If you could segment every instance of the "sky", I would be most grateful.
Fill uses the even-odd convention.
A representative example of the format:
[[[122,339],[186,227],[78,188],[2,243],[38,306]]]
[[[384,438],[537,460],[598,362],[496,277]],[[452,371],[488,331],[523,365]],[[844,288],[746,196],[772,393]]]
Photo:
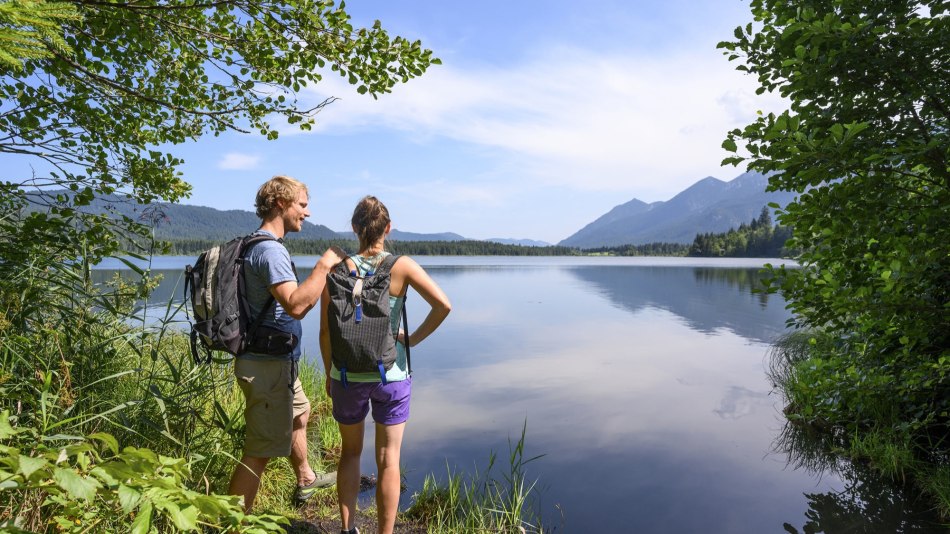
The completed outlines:
[[[276,142],[234,132],[174,148],[187,161],[181,169],[194,190],[185,203],[224,209],[252,209],[256,188],[273,174],[289,174],[307,183],[311,194],[311,222],[346,231],[354,205],[365,194],[374,194],[388,206],[395,228],[412,233],[454,232],[468,238],[525,238],[558,243],[616,206],[636,198],[646,202],[666,200],[707,175],[730,181],[745,169],[719,165],[727,153],[720,147],[727,131],[753,121],[757,111],[779,111],[781,103],[775,96],[755,97],[756,79],[735,69],[715,44],[731,38],[735,27],[752,21],[746,0],[674,0],[654,2],[624,0],[542,1],[349,0],[345,3],[355,25],[370,25],[378,18],[390,34],[421,40],[444,64],[374,100],[329,71],[322,82],[300,93],[304,104],[332,96],[340,99],[320,112],[311,133],[284,126]]]

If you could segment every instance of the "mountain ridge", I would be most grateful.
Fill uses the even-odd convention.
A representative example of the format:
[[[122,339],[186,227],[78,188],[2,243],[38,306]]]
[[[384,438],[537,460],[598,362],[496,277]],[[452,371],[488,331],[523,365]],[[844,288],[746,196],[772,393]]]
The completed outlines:
[[[635,198],[614,207],[567,238],[560,241],[557,245],[579,248],[593,248],[654,243],[691,243],[697,234],[725,232],[758,216],[763,206],[773,202],[785,207],[796,196],[792,192],[766,192],[768,178],[760,173],[746,172],[727,182],[711,176],[704,177],[669,200],[648,203]],[[254,212],[240,209],[222,210],[211,207],[159,202],[146,206],[136,204],[117,195],[95,199],[86,210],[96,213],[110,213],[143,221],[154,221],[156,238],[164,240],[187,240],[200,239],[223,242],[239,235],[249,233],[259,227],[260,221]],[[525,246],[551,246],[543,241],[530,239],[492,238],[481,240],[468,238],[454,232],[418,233],[394,229],[389,238],[399,241],[482,241]],[[301,232],[290,234],[286,238],[308,240],[355,239],[353,232],[337,232],[323,225],[305,221]],[[43,195],[48,203],[64,192],[51,192]],[[33,209],[40,209],[40,195],[35,195]]]
[[[698,233],[724,232],[758,216],[762,208],[770,203],[776,203],[783,207],[793,200],[796,194],[787,192],[766,192],[768,176],[754,172],[746,172],[727,182],[711,176],[699,180],[667,201],[659,201],[648,204],[635,198],[617,206],[558,243],[563,246],[589,248],[644,244],[656,242],[691,243]]]

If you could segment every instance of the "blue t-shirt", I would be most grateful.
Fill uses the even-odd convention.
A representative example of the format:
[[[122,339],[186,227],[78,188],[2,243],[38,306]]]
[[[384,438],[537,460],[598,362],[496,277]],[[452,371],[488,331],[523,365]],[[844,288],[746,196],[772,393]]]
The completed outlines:
[[[288,250],[282,243],[275,241],[264,241],[256,244],[245,254],[245,272],[246,294],[252,317],[256,319],[271,295],[269,288],[274,285],[289,281],[298,281]],[[279,302],[275,300],[274,304],[267,312],[261,324],[273,328],[296,335],[300,339],[302,335],[301,322],[287,314]],[[298,361],[301,354],[301,347],[300,342],[290,355],[264,355],[249,352],[242,356],[249,359],[267,360],[291,358]],[[276,238],[273,234],[264,230],[258,230],[255,234],[269,235]]]

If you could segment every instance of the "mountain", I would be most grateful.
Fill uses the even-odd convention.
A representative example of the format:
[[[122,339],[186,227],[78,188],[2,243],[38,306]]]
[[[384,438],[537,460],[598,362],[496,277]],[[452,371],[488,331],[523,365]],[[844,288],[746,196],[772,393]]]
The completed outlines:
[[[219,210],[211,207],[157,202],[146,207],[116,195],[95,198],[84,211],[97,214],[110,213],[116,216],[124,216],[143,222],[150,220],[155,221],[155,234],[158,239],[169,240],[207,239],[213,241],[226,241],[236,236],[252,232],[260,226],[260,220],[254,212],[245,210]],[[352,232],[336,232],[326,226],[305,221],[301,231],[288,234],[285,239],[357,239]],[[449,232],[426,234],[393,230],[389,238],[393,240],[412,241],[463,241],[468,239],[458,234]],[[30,210],[44,210],[43,205],[54,202],[57,195],[71,195],[69,191],[53,191],[42,194],[35,193],[29,195],[32,205]]]
[[[388,238],[392,240],[413,241],[464,241],[469,239],[458,234],[449,232],[430,234],[407,232],[393,229]]]
[[[528,239],[497,238],[496,238],[487,238],[485,241],[509,245],[529,246],[538,247],[544,247],[551,246],[550,243],[543,241]]]
[[[220,210],[208,207],[157,202],[147,206],[135,203],[116,195],[96,198],[84,211],[92,213],[111,213],[117,216],[126,216],[132,219],[144,222],[148,220],[155,220],[155,234],[158,239],[166,240],[189,239],[206,239],[214,241],[225,241],[237,236],[252,232],[260,226],[260,220],[254,212],[243,210]],[[289,234],[289,239],[338,239],[338,235],[326,226],[315,224],[305,221],[301,232]],[[42,201],[40,195],[31,195],[34,205],[31,209],[41,209]],[[44,196],[51,198],[64,192],[53,192]]]
[[[449,232],[429,234],[407,232],[393,229],[387,239],[395,241],[467,241],[468,239],[458,234]],[[355,233],[351,232],[336,232],[336,237],[346,239],[353,240],[357,239]]]
[[[728,183],[710,176],[702,179],[669,200],[647,203],[635,199],[615,207],[571,236],[561,241],[558,245],[586,248],[657,242],[691,243],[697,233],[724,232],[751,220],[759,215],[763,206],[773,202],[785,207],[797,194],[786,192],[765,192],[769,178],[759,173],[749,172],[740,175]]]

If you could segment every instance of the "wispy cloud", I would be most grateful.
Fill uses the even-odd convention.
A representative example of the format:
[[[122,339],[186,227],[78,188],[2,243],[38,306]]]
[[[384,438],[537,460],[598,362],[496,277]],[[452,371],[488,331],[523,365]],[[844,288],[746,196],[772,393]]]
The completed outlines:
[[[217,164],[219,169],[230,170],[253,170],[258,168],[262,158],[258,155],[245,154],[232,152],[225,154]]]
[[[315,133],[342,133],[382,127],[399,130],[423,141],[433,136],[505,150],[520,167],[521,174],[546,183],[592,190],[629,189],[632,182],[662,197],[662,191],[676,191],[717,168],[725,153],[719,148],[726,131],[753,120],[757,110],[783,107],[778,98],[754,96],[755,80],[738,72],[716,51],[659,57],[614,55],[608,56],[578,49],[558,49],[525,63],[503,68],[495,66],[433,67],[425,76],[376,100],[355,95],[345,83],[329,77],[305,98],[320,99],[329,94],[348,95],[322,112]]]

